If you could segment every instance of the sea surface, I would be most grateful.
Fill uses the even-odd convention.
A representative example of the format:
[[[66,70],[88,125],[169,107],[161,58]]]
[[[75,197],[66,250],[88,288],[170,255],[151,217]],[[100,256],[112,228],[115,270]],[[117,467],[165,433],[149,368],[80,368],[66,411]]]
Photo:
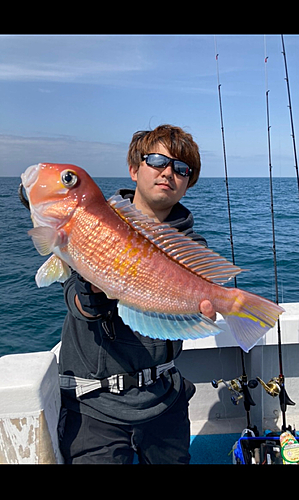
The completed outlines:
[[[1,299],[0,304],[0,356],[13,353],[22,353],[49,350],[59,341],[66,310],[64,302],[62,285],[56,283],[47,288],[40,289],[36,286],[34,278],[36,272],[46,259],[37,253],[27,233],[32,226],[29,212],[20,203],[17,192],[20,179],[3,177],[0,181],[0,233],[1,237],[0,268]],[[269,182],[269,178],[230,178],[229,183],[235,260],[236,264],[248,270],[237,277],[237,286],[275,301],[275,287],[273,257],[273,244]],[[278,268],[279,302],[299,302],[299,200],[296,178],[274,178],[274,201],[276,248]],[[221,178],[201,178],[196,186],[190,189],[182,201],[193,213],[195,221],[195,229],[207,239],[209,247],[231,260],[231,251],[225,180]],[[134,188],[131,178],[97,178],[96,181],[108,199],[120,187]]]

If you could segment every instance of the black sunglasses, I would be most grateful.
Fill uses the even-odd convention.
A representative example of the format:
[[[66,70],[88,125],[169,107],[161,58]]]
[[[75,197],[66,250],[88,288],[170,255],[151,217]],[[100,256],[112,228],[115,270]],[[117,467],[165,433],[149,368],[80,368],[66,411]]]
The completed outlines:
[[[142,155],[142,159],[145,160],[146,164],[149,166],[157,168],[166,168],[170,163],[174,172],[184,177],[190,177],[192,174],[192,169],[185,163],[181,161],[176,159],[170,158],[162,154],[154,153]]]

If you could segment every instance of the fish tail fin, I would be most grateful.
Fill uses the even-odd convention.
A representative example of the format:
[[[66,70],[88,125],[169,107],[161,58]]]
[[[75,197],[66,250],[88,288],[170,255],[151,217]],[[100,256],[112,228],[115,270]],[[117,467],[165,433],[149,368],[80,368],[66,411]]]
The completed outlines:
[[[265,334],[269,329],[274,327],[279,317],[284,311],[282,307],[269,300],[254,294],[242,290],[238,290],[238,295],[231,312],[227,315],[223,314],[224,319],[229,326],[233,335],[240,346],[247,353]]]

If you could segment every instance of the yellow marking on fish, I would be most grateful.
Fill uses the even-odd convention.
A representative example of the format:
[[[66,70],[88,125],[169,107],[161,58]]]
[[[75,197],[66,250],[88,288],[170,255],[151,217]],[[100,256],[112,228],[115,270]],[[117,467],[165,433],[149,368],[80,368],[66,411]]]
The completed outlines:
[[[134,248],[128,252],[128,256],[131,257],[133,257],[139,253],[139,250],[136,248]]]
[[[262,328],[264,328],[268,326],[267,324],[260,320],[256,317],[250,314],[242,312],[231,312],[227,314],[237,316],[241,318],[249,319],[255,322],[258,322]]]
[[[136,276],[137,274],[138,267],[141,261],[140,257],[136,260],[132,262],[132,259],[139,253],[139,249],[135,248],[132,248],[132,244],[129,242],[126,246],[118,255],[114,260],[112,266],[114,270],[118,271],[121,276],[128,274],[132,276]]]

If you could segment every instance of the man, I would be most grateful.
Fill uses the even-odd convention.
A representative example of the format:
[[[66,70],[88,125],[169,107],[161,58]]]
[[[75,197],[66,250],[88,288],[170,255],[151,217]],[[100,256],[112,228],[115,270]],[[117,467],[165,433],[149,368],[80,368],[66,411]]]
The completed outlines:
[[[189,464],[190,423],[188,417],[188,402],[195,392],[194,384],[182,378],[174,363],[182,349],[182,341],[165,341],[143,337],[123,323],[117,312],[117,301],[108,299],[103,292],[74,272],[64,285],[65,299],[68,311],[63,327],[59,366],[62,384],[61,449],[66,463],[78,464],[89,463],[132,464],[135,452],[141,464]],[[131,200],[139,210],[160,222],[166,222],[200,243],[206,245],[204,238],[193,232],[193,217],[189,210],[179,203],[188,188],[193,186],[198,178],[201,164],[198,147],[190,135],[178,127],[163,125],[151,131],[138,132],[133,136],[128,153],[129,170],[132,180],[136,182],[136,190],[120,190],[121,197]],[[201,312],[213,319],[215,315],[211,303],[205,299],[200,305]],[[63,386],[64,375],[75,383]]]

